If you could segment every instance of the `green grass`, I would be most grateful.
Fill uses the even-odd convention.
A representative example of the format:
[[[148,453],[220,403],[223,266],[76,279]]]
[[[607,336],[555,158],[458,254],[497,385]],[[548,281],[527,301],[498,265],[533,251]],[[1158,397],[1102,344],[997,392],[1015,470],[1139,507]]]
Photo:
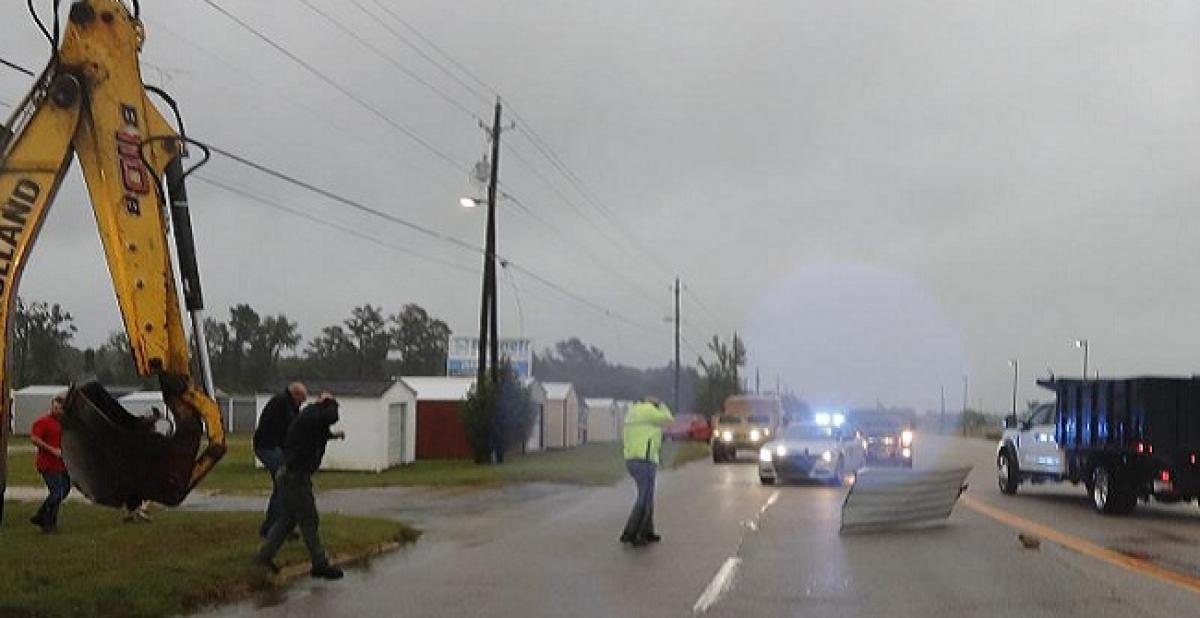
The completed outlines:
[[[626,475],[619,443],[596,443],[570,449],[550,451],[509,458],[504,465],[477,465],[469,461],[451,460],[422,461],[390,469],[381,473],[324,471],[313,477],[317,490],[396,486],[487,486],[531,482],[554,482],[596,486],[612,484]],[[269,479],[262,469],[255,468],[249,437],[233,436],[228,441],[227,455],[199,486],[201,490],[234,493],[256,493],[269,491]],[[32,453],[19,453],[9,457],[9,486],[39,486],[43,483],[34,470]],[[672,468],[709,455],[707,443],[681,442],[664,446],[664,459]]]
[[[51,618],[60,616],[137,617],[174,615],[214,603],[236,600],[273,586],[263,570],[250,563],[258,542],[256,531],[261,515],[257,513],[235,513],[155,511],[152,524],[122,524],[119,511],[69,502],[62,507],[59,534],[45,535],[26,522],[37,504],[8,502],[0,538],[0,563],[4,569],[0,582],[0,616],[30,616]],[[321,534],[331,555],[359,555],[387,542],[412,542],[419,533],[399,522],[322,513]],[[308,560],[301,543],[288,543],[277,560],[281,564],[294,564]]]

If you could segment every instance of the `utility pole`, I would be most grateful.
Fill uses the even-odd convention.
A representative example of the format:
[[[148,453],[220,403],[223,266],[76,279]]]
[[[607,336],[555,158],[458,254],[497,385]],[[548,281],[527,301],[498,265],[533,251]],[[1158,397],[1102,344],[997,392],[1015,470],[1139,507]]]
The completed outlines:
[[[677,275],[675,279],[674,292],[674,305],[675,309],[674,318],[674,324],[675,328],[674,337],[674,357],[675,361],[674,372],[673,410],[676,414],[680,414],[680,395],[681,361],[680,345],[681,333],[680,298],[680,279]]]
[[[1010,360],[1010,364],[1013,370],[1012,399],[1012,403],[1011,414],[1014,421],[1017,417],[1018,384],[1019,370],[1019,360],[1014,358]]]
[[[495,213],[498,181],[502,108],[500,100],[497,96],[494,112],[494,120],[489,132],[491,143],[491,167],[487,192],[487,214],[484,271],[482,290],[478,355],[477,383],[482,383],[487,376],[490,362],[491,376],[495,378],[498,367],[498,303],[496,297],[496,221]]]
[[[962,411],[964,415],[968,408],[969,402],[968,393],[969,395],[968,380],[968,375],[964,374],[963,377],[963,398]]]
[[[755,394],[761,394],[760,385],[760,376],[759,369],[756,365],[755,370]]]
[[[941,387],[941,413],[940,428],[942,433],[945,433],[946,425],[946,410],[945,389],[944,384]]]

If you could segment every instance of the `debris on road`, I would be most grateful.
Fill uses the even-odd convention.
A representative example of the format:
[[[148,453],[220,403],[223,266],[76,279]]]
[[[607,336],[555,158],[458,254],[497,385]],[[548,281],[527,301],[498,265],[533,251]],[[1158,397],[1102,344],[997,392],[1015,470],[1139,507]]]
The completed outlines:
[[[843,502],[841,532],[876,529],[948,518],[964,487],[971,468],[961,468],[936,470],[884,469],[867,468],[860,472]]]

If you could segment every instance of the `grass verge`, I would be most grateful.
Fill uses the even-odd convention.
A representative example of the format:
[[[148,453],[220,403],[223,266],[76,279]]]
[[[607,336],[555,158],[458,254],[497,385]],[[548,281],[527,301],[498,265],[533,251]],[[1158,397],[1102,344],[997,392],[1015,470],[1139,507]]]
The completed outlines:
[[[488,486],[533,482],[553,482],[595,486],[611,484],[626,476],[620,443],[593,443],[574,448],[512,457],[502,465],[476,465],[469,461],[453,460],[422,461],[377,473],[361,472],[323,471],[313,477],[317,490],[397,486],[441,486],[445,487]],[[266,493],[270,488],[268,476],[263,470],[255,468],[251,446],[246,436],[229,437],[227,455],[200,485],[200,490],[233,493]],[[664,447],[664,460],[673,469],[709,455],[708,444],[695,442],[668,442]],[[9,456],[9,486],[42,486],[42,481],[33,468],[33,454],[17,453]]]
[[[263,570],[250,563],[258,542],[255,532],[262,515],[255,513],[156,511],[151,524],[123,524],[117,510],[73,503],[64,505],[60,518],[61,533],[45,535],[26,521],[38,505],[11,501],[5,506],[5,521],[0,530],[0,562],[5,573],[0,579],[0,616],[55,618],[62,616],[143,617],[174,615],[208,605],[241,599],[275,585]],[[330,555],[361,555],[371,553],[382,545],[413,542],[419,533],[401,522],[322,513],[321,532]],[[303,563],[308,559],[301,543],[288,543],[277,560],[282,565]]]

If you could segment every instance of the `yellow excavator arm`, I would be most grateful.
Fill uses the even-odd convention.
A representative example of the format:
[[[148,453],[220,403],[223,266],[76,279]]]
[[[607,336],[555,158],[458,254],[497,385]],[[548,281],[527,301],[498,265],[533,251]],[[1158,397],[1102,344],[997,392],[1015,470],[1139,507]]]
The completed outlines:
[[[49,207],[74,154],[78,158],[96,218],[108,266],[138,372],[159,379],[172,430],[159,433],[153,423],[128,414],[97,382],[71,386],[63,420],[63,452],[73,483],[95,502],[112,506],[135,505],[145,498],[169,505],[179,504],[225,452],[223,428],[213,389],[202,325],[203,303],[195,260],[182,161],[185,143],[149,100],[137,63],[143,37],[142,23],[118,0],[79,0],[72,5],[60,48],[0,135],[0,332],[5,333],[0,350],[0,428],[7,427],[11,404],[7,359],[20,274]],[[193,384],[191,363],[167,229],[173,228],[185,303],[191,318],[203,389]],[[0,430],[0,485],[4,474],[5,432]],[[201,450],[201,438],[207,436],[207,447]]]

